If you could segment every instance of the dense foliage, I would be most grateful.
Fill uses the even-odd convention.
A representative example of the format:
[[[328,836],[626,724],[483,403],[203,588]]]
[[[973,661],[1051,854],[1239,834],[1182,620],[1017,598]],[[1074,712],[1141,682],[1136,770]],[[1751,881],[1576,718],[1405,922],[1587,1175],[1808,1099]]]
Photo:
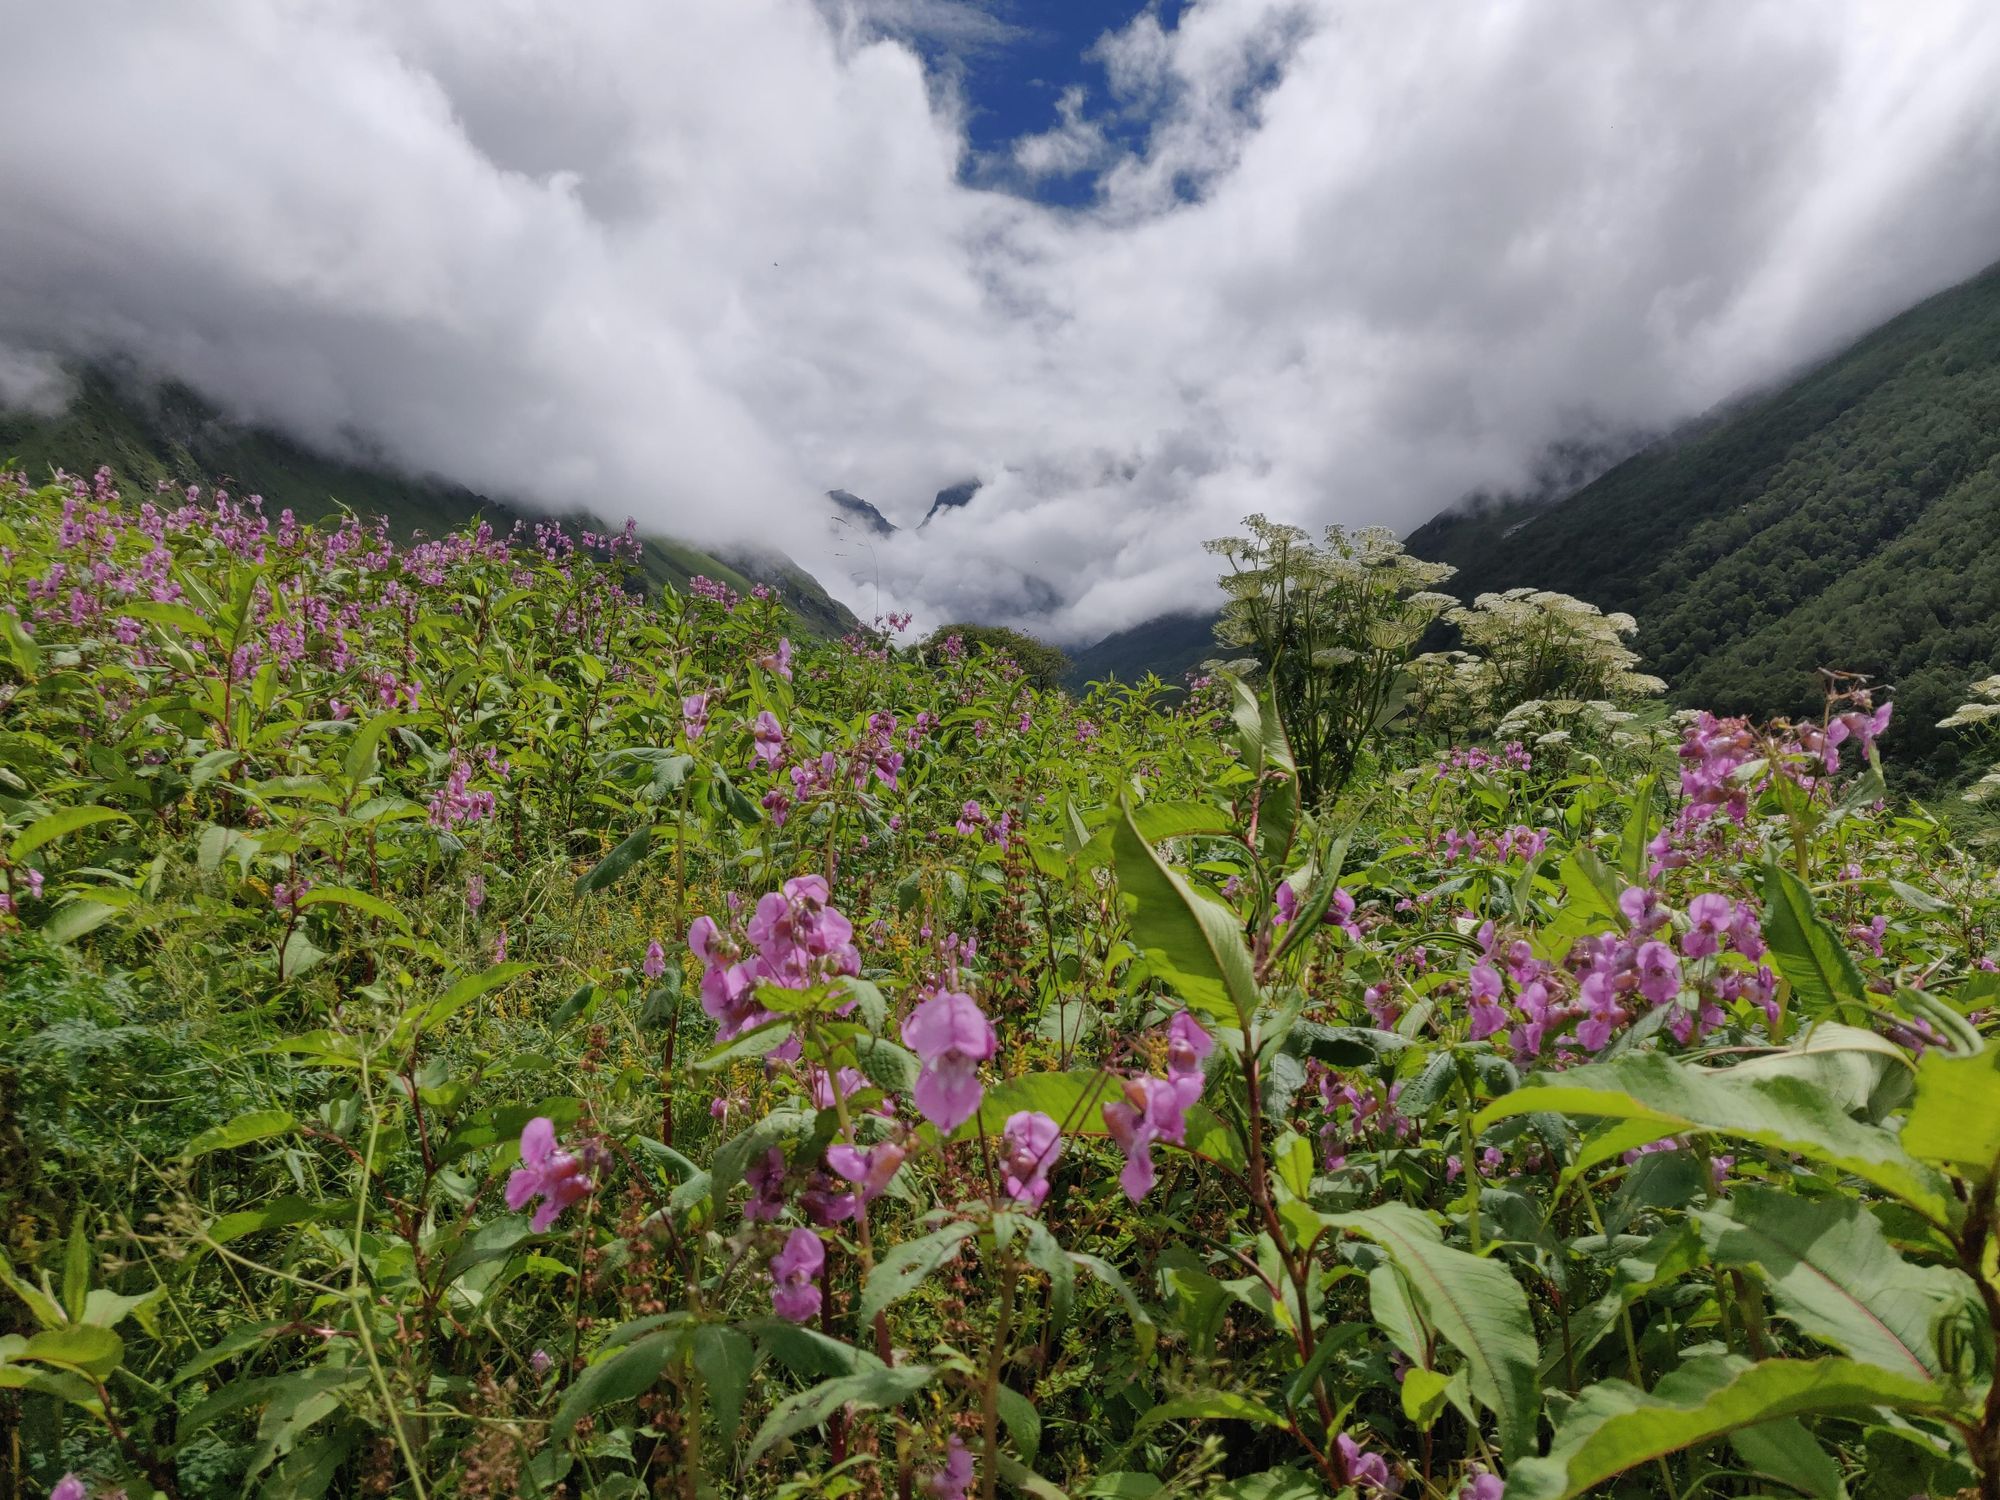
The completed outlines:
[[[1485,515],[1445,515],[1411,533],[1411,551],[1458,565],[1460,587],[1475,593],[1524,586],[1559,589],[1639,619],[1638,649],[1684,704],[1738,712],[1808,712],[1822,692],[1818,668],[1837,668],[1895,684],[1906,717],[1894,759],[1930,780],[1952,779],[1959,771],[1958,740],[1936,730],[1968,679],[1985,674],[2000,654],[2000,550],[1992,546],[2000,496],[2000,266],[1909,311],[1800,379],[1735,406],[1621,464],[1565,501],[1526,517],[1502,508]]]
[[[479,529],[405,548],[351,520],[321,531],[212,493],[121,503],[107,477],[0,497],[0,1056],[7,1267],[0,1299],[0,1411],[16,1493],[483,1496],[1455,1496],[2000,1493],[2000,1399],[1993,1396],[2000,1104],[1994,875],[1933,818],[1888,803],[1875,748],[1890,708],[1853,693],[1793,726],[1612,710],[1517,740],[1434,739],[1421,716],[1377,717],[1337,799],[1304,797],[1276,699],[1224,678],[1169,713],[1140,692],[1066,699],[977,648],[919,663],[889,622],[837,644],[797,642],[781,602],[708,581],[649,604],[628,587],[628,539]]]

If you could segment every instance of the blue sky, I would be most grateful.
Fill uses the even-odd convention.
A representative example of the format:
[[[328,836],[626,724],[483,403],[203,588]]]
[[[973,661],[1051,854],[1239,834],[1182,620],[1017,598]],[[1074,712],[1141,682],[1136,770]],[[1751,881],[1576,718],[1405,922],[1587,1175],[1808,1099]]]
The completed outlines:
[[[1141,145],[1149,121],[1143,113],[1112,109],[1104,65],[1093,53],[1100,38],[1150,10],[1165,30],[1173,31],[1191,0],[1155,0],[1149,5],[1126,0],[973,0],[978,10],[997,24],[990,34],[914,34],[911,39],[930,67],[954,75],[968,107],[965,122],[969,151],[963,178],[993,185],[991,164],[1005,157],[1016,140],[1052,129],[1058,122],[1058,103],[1067,89],[1084,89],[1086,111],[1114,145],[1129,149]],[[1002,183],[1046,203],[1065,205],[1087,204],[1096,194],[1094,170],[1049,175],[1032,183],[1002,178]]]

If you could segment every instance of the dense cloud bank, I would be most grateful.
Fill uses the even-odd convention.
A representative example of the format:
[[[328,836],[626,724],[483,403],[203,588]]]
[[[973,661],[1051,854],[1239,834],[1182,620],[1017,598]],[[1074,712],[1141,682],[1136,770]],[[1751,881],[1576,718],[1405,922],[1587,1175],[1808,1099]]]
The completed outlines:
[[[1052,101],[1047,127],[999,159],[969,160],[950,66],[926,68],[917,49],[1007,46],[1009,13],[948,0],[681,0],[677,3],[91,3],[3,0],[10,94],[0,167],[0,399],[52,399],[48,355],[130,354],[245,414],[331,447],[361,439],[405,464],[486,490],[582,504],[703,540],[774,539],[820,570],[858,572],[851,601],[1019,621],[1077,640],[1201,598],[1213,568],[1196,544],[1253,508],[1300,521],[1410,524],[1462,492],[1519,480],[1552,439],[1665,424],[1796,365],[2000,255],[2000,12],[1984,0],[1525,1],[1474,6],[1201,0],[1169,31],[1148,11],[1097,43],[1097,85]],[[987,481],[972,505],[866,547],[828,540],[823,491],[845,487],[911,529],[939,489],[974,474]],[[1098,176],[1093,205],[1070,211],[1035,202],[1036,181],[1079,170]]]

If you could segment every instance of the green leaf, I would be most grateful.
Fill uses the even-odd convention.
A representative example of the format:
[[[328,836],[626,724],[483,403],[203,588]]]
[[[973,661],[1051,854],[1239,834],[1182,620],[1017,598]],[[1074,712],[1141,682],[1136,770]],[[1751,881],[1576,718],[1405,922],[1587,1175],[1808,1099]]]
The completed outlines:
[[[693,1365],[705,1384],[716,1427],[726,1446],[733,1444],[756,1361],[755,1347],[746,1336],[732,1328],[710,1324],[695,1329],[692,1340]]]
[[[1766,867],[1760,886],[1764,909],[1762,923],[1774,968],[1787,980],[1795,997],[1804,1003],[1806,1014],[1815,1018],[1865,1005],[1865,982],[1836,932],[1816,914],[1811,892],[1797,876],[1774,863]]]
[[[1103,1103],[1122,1097],[1120,1080],[1105,1069],[1078,1069],[1066,1071],[1024,1074],[985,1089],[978,1114],[954,1130],[951,1140],[977,1139],[982,1132],[990,1138],[999,1135],[1010,1115],[1021,1111],[1042,1112],[1055,1119],[1065,1134],[1102,1134],[1106,1132],[1101,1112]]]
[[[1900,1198],[1937,1225],[1950,1224],[1955,1208],[1937,1175],[1910,1157],[1891,1132],[1852,1120],[1807,1082],[1787,1075],[1733,1077],[1735,1070],[1694,1068],[1653,1052],[1640,1052],[1610,1062],[1581,1066],[1526,1086],[1489,1103],[1474,1120],[1473,1130],[1480,1133],[1498,1119],[1545,1110],[1579,1116],[1648,1121],[1664,1128],[1663,1133],[1712,1132],[1749,1140],[1779,1151],[1795,1152],[1854,1175]]]
[[[652,835],[651,825],[646,825],[636,830],[607,853],[600,862],[576,881],[575,892],[580,895],[608,888],[632,868],[649,851]]]
[[[639,1396],[651,1388],[669,1363],[684,1351],[688,1330],[680,1327],[656,1330],[586,1367],[564,1395],[552,1420],[552,1435],[559,1440],[567,1436],[582,1416]]]
[[[1944,1374],[1931,1331],[1942,1314],[1977,1295],[1969,1279],[1953,1269],[1913,1265],[1894,1252],[1874,1215],[1850,1198],[1805,1199],[1788,1193],[1746,1186],[1738,1188],[1721,1208],[1696,1213],[1709,1254],[1718,1266],[1757,1269],[1770,1285],[1777,1312],[1813,1338],[1858,1359],[1922,1381]]]
[[[117,809],[94,805],[83,805],[64,808],[36,820],[14,839],[9,851],[9,860],[18,863],[35,850],[55,840],[84,828],[111,821],[133,823],[133,818]]]
[[[325,904],[336,904],[350,908],[389,924],[407,934],[411,929],[411,922],[392,903],[369,893],[346,887],[331,885],[319,885],[311,888],[298,902],[300,909]]]
[[[1391,1202],[1357,1213],[1329,1216],[1329,1224],[1366,1236],[1386,1250],[1404,1276],[1430,1324],[1463,1356],[1473,1398],[1497,1414],[1502,1454],[1510,1460],[1534,1446],[1536,1417],[1540,1404],[1537,1374],[1539,1355],[1526,1296],[1505,1265],[1444,1244],[1440,1230],[1427,1216],[1409,1205]]]
[[[1985,1181],[2000,1164],[2000,1047],[1990,1047],[1970,1057],[1954,1056],[1935,1049],[1927,1051],[1917,1066],[1915,1095],[1902,1131],[1902,1146],[1919,1159],[1947,1166],[1976,1183]]]
[[[91,1283],[91,1246],[84,1222],[87,1210],[81,1208],[73,1215],[65,1252],[61,1302],[69,1322],[81,1322]]]
[[[1284,1430],[1290,1424],[1282,1414],[1261,1402],[1237,1392],[1216,1390],[1179,1397],[1156,1405],[1141,1416],[1134,1428],[1133,1437],[1138,1436],[1165,1422],[1200,1419],[1218,1419],[1247,1421]]]
[[[917,1363],[893,1367],[878,1367],[835,1378],[788,1398],[774,1407],[752,1441],[747,1456],[753,1462],[780,1440],[822,1423],[843,1406],[851,1405],[864,1409],[891,1408],[930,1382],[933,1370]]]
[[[268,1109],[246,1113],[224,1124],[205,1130],[193,1138],[183,1150],[183,1158],[188,1161],[219,1150],[230,1149],[288,1133],[297,1128],[297,1122],[291,1114],[282,1110]]]
[[[1325,1485],[1316,1477],[1296,1468],[1282,1467],[1229,1481],[1205,1492],[1201,1500],[1323,1500],[1327,1493]]]
[[[1041,1437],[1041,1422],[1034,1404],[1012,1388],[1002,1385],[996,1391],[998,1411],[1025,1463],[1032,1465],[1038,1456]]]
[[[870,1324],[877,1313],[915,1290],[930,1273],[956,1257],[963,1242],[977,1227],[969,1221],[958,1221],[917,1239],[900,1242],[877,1262],[867,1277],[857,1316],[862,1325]]]
[[[531,971],[533,966],[527,962],[513,961],[495,965],[477,973],[464,976],[456,981],[424,1010],[422,1024],[425,1029],[435,1027],[470,1004],[496,989]]]
[[[386,712],[374,716],[354,730],[344,761],[344,773],[351,786],[359,787],[375,774],[379,760],[379,749],[382,739],[396,726],[407,721],[408,715],[395,712]]]
[[[1157,1341],[1157,1327],[1121,1273],[1108,1262],[1096,1256],[1079,1252],[1068,1252],[1068,1258],[1073,1265],[1089,1273],[1121,1300],[1133,1325],[1141,1359],[1150,1360]]]
[[[1847,1493],[1840,1468],[1796,1418],[1747,1427],[1730,1435],[1730,1445],[1747,1466],[1761,1478],[1775,1481],[1819,1500],[1846,1500]]]
[[[1197,892],[1161,859],[1138,827],[1129,798],[1121,800],[1121,817],[1114,826],[1115,862],[1120,890],[1133,903],[1130,915],[1131,940],[1175,986],[1190,1005],[1247,1030],[1261,1000],[1254,964],[1243,934],[1241,919],[1230,908]]]
[[[1695,1358],[1661,1379],[1650,1394],[1616,1379],[1598,1382],[1571,1406],[1555,1435],[1549,1456],[1521,1461],[1507,1473],[1507,1500],[1573,1500],[1609,1478],[1668,1454],[1754,1426],[1786,1418],[1828,1415],[1862,1416],[1881,1408],[1948,1418],[1966,1415],[1949,1393],[1932,1384],[1845,1359],[1745,1361],[1735,1357]]]
[[[22,1351],[22,1357],[77,1370],[102,1383],[117,1369],[122,1359],[124,1346],[121,1338],[109,1329],[81,1323],[43,1330],[29,1337]]]
[[[10,659],[23,679],[29,682],[36,681],[41,672],[42,656],[40,649],[22,627],[15,613],[9,610],[0,610],[0,639],[5,641]]]

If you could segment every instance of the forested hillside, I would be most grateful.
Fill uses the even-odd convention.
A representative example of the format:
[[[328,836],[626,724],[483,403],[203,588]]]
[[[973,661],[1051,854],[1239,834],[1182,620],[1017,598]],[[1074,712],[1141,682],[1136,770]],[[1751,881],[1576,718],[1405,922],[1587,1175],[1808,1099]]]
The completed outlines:
[[[1946,776],[1956,769],[1956,749],[1933,725],[1951,710],[1965,681],[1991,671],[2000,647],[2000,280],[1998,267],[1911,310],[1797,381],[1635,456],[1570,498],[1538,514],[1443,515],[1410,535],[1410,550],[1460,566],[1449,588],[1463,597],[1525,584],[1565,591],[1639,618],[1638,650],[1679,701],[1728,711],[1802,712],[1819,700],[1818,667],[1864,673],[1896,690],[1904,756]]]
[[[402,473],[390,465],[345,461],[315,453],[280,434],[234,422],[183,385],[157,385],[101,367],[77,372],[75,391],[57,416],[0,408],[0,459],[11,459],[22,471],[44,479],[55,467],[108,465],[116,482],[130,492],[151,491],[159,481],[225,487],[234,494],[262,494],[272,515],[289,508],[303,521],[320,520],[345,509],[363,517],[384,516],[398,537],[440,536],[481,515],[505,531],[525,510],[439,479]],[[808,573],[775,551],[719,555],[674,538],[648,535],[638,571],[650,585],[684,589],[695,575],[707,576],[745,593],[760,582],[779,589],[805,629],[831,639],[857,626],[856,618]],[[604,528],[605,519],[575,512],[564,518],[586,527]]]

